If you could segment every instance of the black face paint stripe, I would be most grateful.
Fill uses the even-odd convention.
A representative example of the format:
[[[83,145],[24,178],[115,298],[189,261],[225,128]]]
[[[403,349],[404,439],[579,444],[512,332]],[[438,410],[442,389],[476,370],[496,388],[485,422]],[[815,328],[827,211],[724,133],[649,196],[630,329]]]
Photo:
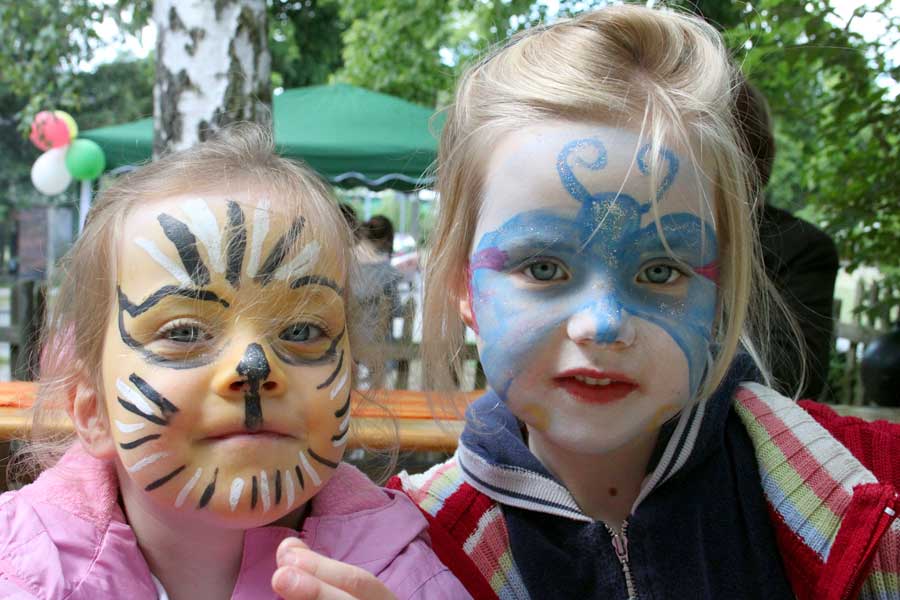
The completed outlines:
[[[214,472],[214,477],[211,483],[207,486],[202,495],[197,507],[199,509],[205,508],[211,499],[215,491],[217,477],[219,468],[216,468]]]
[[[335,359],[337,352],[336,347],[340,342],[345,334],[346,328],[333,339],[328,349],[324,351],[322,355],[318,357],[310,359],[302,358],[286,353],[275,346],[272,347],[274,353],[284,362],[292,366],[306,366],[323,364]]]
[[[332,373],[328,376],[324,382],[316,386],[316,389],[322,389],[326,387],[332,383],[339,373],[342,367],[343,363],[344,352],[342,350],[339,356],[338,363],[336,367]]]
[[[216,302],[227,308],[229,304],[226,300],[219,298],[213,291],[188,288],[172,285],[168,285],[160,288],[154,292],[138,305],[133,304],[121,290],[117,285],[117,291],[120,310],[126,311],[131,317],[135,317],[145,312],[157,304],[166,297],[173,296],[180,296],[196,300]]]
[[[209,271],[201,258],[197,249],[197,240],[186,224],[165,213],[161,213],[157,218],[166,236],[175,246],[184,267],[193,282],[199,286],[207,285],[210,281]]]
[[[228,212],[227,216],[229,237],[226,252],[227,257],[226,280],[236,289],[240,287],[241,269],[246,248],[247,236],[244,213],[238,204],[232,200],[227,200]]]
[[[243,356],[236,368],[238,375],[246,379],[248,388],[244,393],[245,405],[245,427],[253,432],[261,426],[263,417],[259,391],[260,384],[268,379],[270,372],[270,367],[262,346],[256,343],[251,343],[247,347]]]
[[[296,240],[300,237],[306,220],[302,216],[295,219],[289,230],[277,241],[260,269],[254,279],[258,284],[264,286],[268,284],[273,277],[275,272],[282,264],[295,244]]]
[[[346,436],[349,431],[349,425],[347,428],[335,435],[330,439],[334,442],[335,442],[339,441]]]
[[[336,418],[340,418],[344,417],[347,413],[350,407],[351,394],[352,393],[348,392],[347,398],[343,406],[337,410],[334,414]]]
[[[338,467],[338,463],[329,460],[317,454],[312,448],[308,448],[308,452],[309,456],[318,462],[330,468],[335,469]]]
[[[302,490],[304,487],[304,480],[302,472],[299,466],[300,465],[295,465],[294,469],[298,479],[299,484]]]
[[[256,505],[258,501],[258,484],[256,476],[252,476],[252,480],[251,503],[251,509],[255,509]]]
[[[149,414],[151,415],[146,414],[136,407],[136,406],[120,397],[116,397],[121,406],[130,412],[145,419],[150,422],[162,426],[168,426],[168,421],[155,415]]]
[[[148,363],[177,370],[194,368],[208,364],[216,359],[221,350],[214,354],[188,359],[169,358],[158,355],[146,349],[143,344],[133,338],[127,331],[124,321],[124,316],[127,311],[133,317],[138,315],[167,295],[178,295],[203,300],[216,301],[227,308],[229,304],[212,293],[204,290],[197,290],[168,286],[169,292],[161,295],[150,304],[150,299],[140,306],[136,308],[117,286],[119,307],[118,322],[119,333],[123,343],[142,355]]]
[[[276,505],[280,503],[282,491],[281,482],[281,473],[280,469],[275,471],[275,503]]]
[[[132,373],[129,377],[129,381],[137,387],[142,394],[159,408],[164,416],[167,417],[179,411],[179,409],[167,399],[158,392],[149,384],[135,373]]]
[[[343,295],[344,289],[333,280],[325,276],[313,275],[299,277],[291,283],[291,288],[295,289],[302,286],[311,285],[320,285],[328,287],[332,289],[340,295]]]
[[[183,471],[186,467],[186,465],[182,465],[170,473],[159,479],[149,484],[145,487],[145,491],[151,491],[160,487],[165,484],[176,476]]]
[[[124,443],[120,443],[120,446],[122,449],[129,450],[136,448],[150,441],[160,438],[162,434],[152,434],[140,438],[131,442]]]

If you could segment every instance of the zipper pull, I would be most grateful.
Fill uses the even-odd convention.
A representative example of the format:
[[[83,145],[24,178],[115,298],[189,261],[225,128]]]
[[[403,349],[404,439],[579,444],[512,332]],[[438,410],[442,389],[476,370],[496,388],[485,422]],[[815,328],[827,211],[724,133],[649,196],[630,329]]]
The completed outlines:
[[[628,562],[628,547],[627,538],[622,534],[613,533],[612,538],[612,543],[617,556],[621,561]]]

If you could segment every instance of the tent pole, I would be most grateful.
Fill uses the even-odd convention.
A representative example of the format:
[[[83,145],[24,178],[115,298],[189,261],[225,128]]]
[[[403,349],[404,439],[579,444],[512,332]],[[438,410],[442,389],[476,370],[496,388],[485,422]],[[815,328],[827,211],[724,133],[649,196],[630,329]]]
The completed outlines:
[[[92,188],[93,180],[83,180],[81,182],[79,206],[79,212],[78,233],[80,234],[83,230],[87,215],[91,204],[92,196]]]

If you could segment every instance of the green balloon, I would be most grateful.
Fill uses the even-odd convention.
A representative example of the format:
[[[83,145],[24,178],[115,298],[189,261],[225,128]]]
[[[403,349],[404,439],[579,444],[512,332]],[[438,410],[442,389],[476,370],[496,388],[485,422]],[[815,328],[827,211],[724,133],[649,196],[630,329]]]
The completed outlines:
[[[90,180],[98,178],[105,168],[106,162],[105,155],[101,147],[93,141],[85,139],[76,139],[70,145],[66,153],[65,162],[67,169],[75,180]]]

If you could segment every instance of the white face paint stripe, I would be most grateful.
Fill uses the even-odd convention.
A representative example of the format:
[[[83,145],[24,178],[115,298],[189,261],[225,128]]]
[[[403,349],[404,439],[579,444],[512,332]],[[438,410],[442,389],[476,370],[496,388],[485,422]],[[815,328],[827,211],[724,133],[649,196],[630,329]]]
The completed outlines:
[[[330,395],[332,401],[338,395],[345,385],[348,379],[349,373],[349,369],[346,369],[339,379],[337,383],[333,386],[331,390]]]
[[[302,276],[308,273],[311,267],[316,261],[320,251],[320,244],[314,240],[307,244],[289,261],[278,268],[274,274],[274,278],[280,280],[287,280]]]
[[[269,218],[268,210],[269,206],[268,200],[262,199],[252,213],[254,214],[250,250],[250,255],[248,260],[246,273],[250,277],[255,277],[261,258],[262,246],[268,232]]]
[[[154,463],[160,459],[168,455],[167,451],[154,454],[145,457],[126,469],[130,473],[135,473],[141,470],[149,465]]]
[[[317,486],[321,485],[321,480],[318,475],[309,462],[304,452],[300,451],[299,454],[299,459],[304,470],[307,471],[313,484]]]
[[[338,429],[339,431],[344,430],[348,427],[350,422],[351,416],[348,411],[348,413],[342,421]]]
[[[284,479],[286,486],[287,504],[290,508],[293,505],[295,498],[294,486],[293,481],[293,475],[290,470],[284,470]]]
[[[132,388],[122,380],[117,378],[116,383],[117,390],[125,399],[133,404],[146,415],[155,415],[154,410],[141,394]]]
[[[234,512],[239,502],[245,483],[242,478],[235,478],[232,482],[230,487],[229,500],[230,510]]]
[[[189,275],[182,266],[174,262],[159,249],[154,242],[143,238],[135,238],[135,243],[149,254],[151,258],[172,275],[181,285],[186,286],[192,285],[192,281]]]
[[[125,423],[118,420],[114,420],[115,424],[118,430],[123,433],[132,433],[140,430],[145,427],[145,423]]]
[[[198,468],[190,480],[186,483],[177,496],[175,502],[175,507],[180,508],[184,503],[188,495],[200,479],[202,472],[202,468]]]
[[[268,511],[271,506],[270,496],[267,476],[265,471],[260,471],[260,493],[264,511]]]
[[[349,430],[346,430],[342,436],[336,440],[333,440],[332,443],[333,447],[338,447],[342,446],[346,443],[348,438]]]
[[[181,208],[184,213],[189,219],[189,226],[196,237],[207,249],[208,262],[214,271],[218,273],[223,273],[225,268],[225,262],[222,254],[221,233],[217,220],[205,201],[200,199],[191,199],[184,202]]]

